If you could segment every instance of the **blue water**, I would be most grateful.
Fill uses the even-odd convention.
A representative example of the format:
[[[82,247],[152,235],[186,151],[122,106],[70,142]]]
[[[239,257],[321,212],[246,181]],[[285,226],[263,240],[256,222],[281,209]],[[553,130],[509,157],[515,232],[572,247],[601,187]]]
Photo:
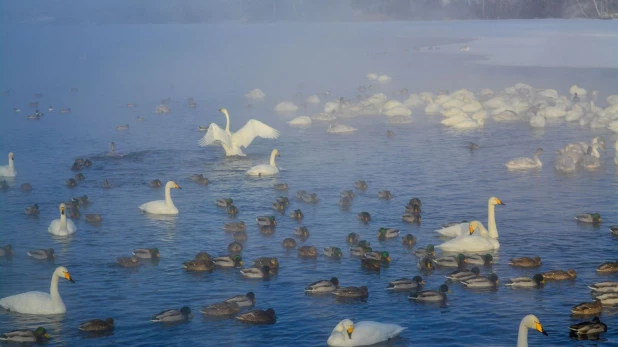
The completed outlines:
[[[523,30],[539,32],[550,30],[616,32],[615,21],[494,21],[476,22],[146,26],[6,26],[0,35],[2,89],[11,91],[0,98],[0,153],[14,152],[18,175],[7,192],[0,192],[1,244],[13,244],[15,258],[0,261],[0,297],[32,290],[48,291],[51,274],[56,266],[66,266],[77,283],[60,282],[59,290],[68,310],[64,316],[40,317],[0,312],[1,330],[45,326],[52,338],[50,345],[85,346],[131,345],[322,346],[341,318],[397,323],[408,328],[391,346],[483,346],[514,345],[522,316],[535,313],[549,333],[549,337],[530,331],[530,346],[609,345],[618,343],[618,316],[615,308],[605,308],[601,319],[610,327],[600,342],[573,342],[568,339],[568,326],[579,320],[570,316],[570,307],[592,299],[586,285],[618,277],[596,275],[596,265],[618,257],[618,240],[607,233],[608,225],[618,224],[618,173],[609,148],[598,171],[561,175],[553,170],[554,151],[573,141],[587,141],[600,134],[612,145],[618,137],[605,129],[592,130],[569,124],[552,124],[542,131],[531,131],[528,124],[486,124],[483,130],[454,133],[416,109],[412,125],[389,128],[383,118],[362,118],[345,122],[360,129],[355,135],[327,136],[325,124],[316,123],[306,131],[291,128],[272,110],[276,100],[302,101],[307,95],[329,90],[334,101],[340,96],[354,98],[368,71],[393,75],[393,83],[379,90],[389,94],[406,86],[411,92],[505,87],[520,82],[565,93],[572,84],[600,90],[602,98],[617,91],[618,68],[525,67],[479,64],[491,57],[412,51],[414,46],[468,44],[496,27],[495,37],[520,35]],[[514,290],[501,286],[497,292],[472,292],[454,284],[446,307],[410,303],[406,294],[389,294],[383,289],[390,280],[417,275],[416,258],[396,240],[377,242],[378,227],[394,227],[418,237],[418,247],[442,242],[432,231],[445,222],[464,219],[486,221],[487,199],[496,195],[507,205],[497,207],[496,215],[501,245],[493,269],[501,279],[557,269],[576,269],[577,280],[546,284],[542,289]],[[232,239],[221,227],[232,219],[214,205],[217,198],[232,197],[241,212],[235,220],[247,221],[249,238],[242,255],[247,265],[260,256],[277,256],[282,266],[277,276],[267,281],[244,279],[236,269],[199,274],[184,272],[180,265],[200,251],[222,256]],[[224,127],[225,118],[216,110],[228,107],[234,131],[250,118],[260,119],[282,132],[278,140],[256,140],[240,159],[225,158],[221,147],[200,148],[198,126],[215,122]],[[274,326],[248,326],[232,320],[205,320],[199,313],[200,307],[251,290],[257,295],[256,309],[275,308],[278,319]],[[47,232],[48,224],[58,216],[58,204],[85,193],[93,203],[81,213],[100,213],[104,220],[99,227],[77,220],[78,232],[69,239],[56,239]],[[280,193],[271,188],[276,181],[289,183],[290,210],[300,208],[306,216],[301,224],[282,214],[274,236],[261,236],[253,218],[273,212],[269,206]],[[346,249],[345,236],[354,230],[376,248],[390,251],[393,264],[379,273],[366,273]],[[299,259],[295,251],[285,252],[280,243],[299,225],[307,225],[311,234],[305,245],[342,247],[345,256],[341,261]],[[307,297],[302,290],[309,282],[337,276],[343,286],[369,286],[369,299],[364,302],[338,303],[331,297]],[[163,197],[163,190],[148,187],[149,180],[174,180],[184,189],[171,192],[181,215],[168,218],[142,216],[136,206]],[[116,268],[115,259],[141,247],[159,247],[161,262],[132,269]],[[280,152],[281,176],[273,179],[247,179],[243,173],[253,165],[264,163],[275,146]],[[148,321],[158,311],[189,305],[196,316],[190,323],[165,327]],[[530,156],[537,147],[544,147],[543,170],[509,173],[502,164],[514,157]],[[113,335],[92,339],[79,333],[76,326],[88,319],[113,317],[117,323]],[[64,185],[74,158],[90,158],[95,164],[83,172],[87,179],[72,191]],[[355,180],[366,179],[370,188],[357,196],[348,212],[337,207],[339,191],[352,188]],[[422,225],[409,225],[401,221],[405,203],[414,196],[423,201]],[[507,266],[509,258],[537,255],[544,261],[541,269],[523,270]],[[29,249],[54,247],[57,257],[53,263],[32,261],[26,254]],[[601,213],[604,223],[599,227],[577,225],[574,214],[591,211]],[[38,121],[25,120],[34,93],[43,93],[39,107],[45,115]],[[293,200],[297,189],[317,193],[322,201],[314,206]],[[259,86],[268,97],[248,110],[244,94]],[[424,278],[428,289],[440,287],[448,270],[438,270]],[[165,97],[172,97],[170,115],[154,115],[154,107]],[[114,160],[103,156],[112,140],[126,156]],[[42,210],[38,219],[23,215],[23,208],[37,202]],[[209,187],[197,186],[189,177],[200,172],[211,180]],[[355,220],[359,211],[369,211],[374,219],[366,226]],[[392,201],[378,200],[377,190],[392,190]],[[471,140],[483,146],[472,154],[465,146]],[[34,187],[31,193],[21,192],[18,186],[27,181]],[[190,109],[185,100],[193,95],[198,109]],[[127,132],[116,132],[116,125],[131,124]],[[112,181],[113,189],[101,189],[103,179]],[[320,105],[296,115],[318,113]],[[385,130],[392,129],[398,135],[387,140]],[[61,107],[71,107],[72,114],[59,114]],[[138,103],[137,109],[125,108],[127,102]],[[13,107],[22,107],[23,113],[13,114]],[[137,123],[138,114],[147,119]]]

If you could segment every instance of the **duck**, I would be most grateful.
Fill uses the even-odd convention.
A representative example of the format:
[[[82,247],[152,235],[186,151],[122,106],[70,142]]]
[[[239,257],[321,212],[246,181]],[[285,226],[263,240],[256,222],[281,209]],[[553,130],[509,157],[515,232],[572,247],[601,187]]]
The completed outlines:
[[[276,230],[274,226],[260,226],[259,229],[260,234],[264,236],[270,236],[274,234],[275,230]]]
[[[376,252],[378,251],[372,251],[370,252],[365,252],[365,253],[364,257],[367,259],[371,259],[381,261],[388,263],[390,263],[391,259],[388,251]]]
[[[443,267],[463,267],[467,263],[465,254],[459,254],[456,256],[447,256],[439,257],[432,259],[434,263],[438,266]]]
[[[409,297],[410,300],[414,300],[418,302],[443,302],[447,300],[446,292],[451,292],[446,284],[442,284],[437,291],[433,290],[425,290],[412,293]]]
[[[537,267],[541,266],[541,258],[537,256],[536,256],[532,258],[527,257],[517,258],[511,259],[508,264],[514,267],[518,267],[527,268]]]
[[[340,197],[346,197],[352,200],[355,196],[355,193],[351,190],[345,190],[341,192],[340,193]]]
[[[364,223],[368,223],[371,219],[371,215],[367,212],[362,211],[364,212],[359,212],[357,215],[357,219],[362,222]]]
[[[333,277],[329,280],[321,280],[311,283],[303,290],[307,293],[322,293],[331,292],[339,288],[339,281],[337,277]]]
[[[125,125],[120,125],[116,127],[116,130],[119,131],[125,131],[129,129],[129,124],[123,124]]]
[[[168,181],[165,186],[165,200],[159,200],[153,201],[140,205],[139,208],[142,212],[150,214],[171,215],[178,215],[179,211],[174,204],[171,197],[171,189],[182,189],[179,185],[172,181]]]
[[[12,248],[12,245],[8,244],[7,245],[0,247],[0,257],[12,257],[14,254],[14,252]]]
[[[78,185],[77,181],[73,178],[70,178],[65,181],[66,185],[70,188],[74,188],[78,186]]]
[[[332,331],[327,341],[327,346],[339,347],[372,345],[393,339],[400,335],[406,328],[395,324],[389,324],[371,321],[363,321],[355,323],[349,319],[344,319],[338,323]]]
[[[315,204],[319,202],[319,199],[316,193],[310,193],[312,194],[304,193],[306,194],[302,194],[301,199],[302,200],[307,203]]]
[[[55,259],[55,252],[53,248],[49,248],[47,249],[37,249],[31,250],[27,252],[27,255],[35,259],[40,260],[51,260]]]
[[[352,232],[348,234],[346,238],[346,242],[349,244],[357,244],[359,241],[360,240],[360,236],[356,233],[354,232]]]
[[[613,225],[615,226],[610,226],[609,229],[610,233],[615,236],[618,236],[618,225]]]
[[[218,199],[217,198],[216,203],[218,207],[226,208],[231,205],[233,204],[233,200],[230,198],[224,198],[220,199]]]
[[[535,274],[532,278],[523,276],[521,277],[511,278],[506,281],[505,285],[509,287],[518,288],[526,288],[541,287],[545,282],[544,278],[542,274]]]
[[[480,271],[478,267],[474,267],[470,270],[466,269],[458,269],[450,273],[445,276],[449,281],[454,282],[462,282],[477,278],[480,276]]]
[[[571,337],[586,335],[597,335],[604,332],[607,332],[608,329],[606,324],[602,323],[599,318],[595,316],[591,321],[586,321],[582,322],[569,326],[570,334]]]
[[[535,153],[532,159],[523,157],[519,158],[513,159],[506,163],[505,166],[510,170],[531,169],[538,168],[542,168],[542,163],[539,158],[539,155],[543,153],[543,148],[538,148]]]
[[[352,199],[351,199],[348,197],[341,197],[338,203],[339,206],[343,208],[349,208],[352,204]]]
[[[226,232],[232,232],[245,231],[246,229],[246,225],[244,221],[239,221],[241,222],[234,222],[228,223],[224,225],[223,230]]]
[[[406,246],[407,247],[413,247],[416,243],[417,240],[416,237],[411,234],[406,234],[402,239],[402,244]]]
[[[498,276],[494,273],[492,273],[487,276],[479,276],[471,278],[461,282],[466,288],[492,288],[494,289],[498,287],[499,281]]]
[[[317,249],[313,246],[302,246],[298,248],[298,256],[302,258],[316,258],[318,254]]]
[[[226,116],[226,126],[225,130],[221,129],[215,122],[210,124],[206,133],[199,141],[199,145],[203,147],[219,143],[223,148],[227,156],[245,156],[241,149],[248,147],[256,137],[271,139],[275,139],[279,137],[279,131],[255,119],[250,119],[244,126],[234,133],[230,132],[230,117],[227,109],[223,108],[218,110]]]
[[[270,274],[271,270],[268,266],[265,265],[260,268],[255,267],[251,268],[241,269],[240,271],[243,276],[247,278],[268,278]]]
[[[236,295],[224,300],[224,302],[237,304],[240,308],[249,308],[254,306],[255,304],[255,294],[252,292],[248,292],[247,294],[241,295]]]
[[[288,249],[292,249],[296,248],[296,241],[292,238],[285,238],[282,242],[282,247]]]
[[[382,264],[380,260],[368,258],[362,258],[360,259],[361,263],[361,267],[368,270],[375,270],[380,271]]]
[[[110,181],[106,179],[105,179],[102,184],[102,188],[108,189],[112,187],[112,185]]]
[[[284,203],[279,201],[275,201],[272,205],[272,209],[279,212],[284,213],[287,207],[288,206]]]
[[[618,304],[618,293],[606,293],[596,296],[596,299],[601,301],[603,305],[614,305]]]
[[[134,250],[132,254],[138,258],[143,259],[156,259],[160,258],[160,254],[158,248],[139,248]]]
[[[243,265],[242,258],[240,255],[231,255],[233,256],[229,256],[217,257],[213,259],[217,267],[226,268],[237,268],[242,266]]]
[[[298,210],[295,210],[290,213],[290,217],[299,221],[303,219],[304,217],[304,215],[300,209],[296,209]]]
[[[192,178],[193,181],[200,185],[202,185],[207,186],[209,183],[209,179],[202,174],[193,174],[191,178]]]
[[[100,214],[85,214],[85,220],[90,223],[100,223],[102,222],[102,218]]]
[[[7,177],[15,177],[16,175],[16,170],[14,164],[14,154],[15,153],[11,152],[8,155],[8,165],[4,166],[0,166],[0,176]]]
[[[33,204],[35,205],[27,207],[24,209],[24,213],[27,215],[39,215],[39,213],[40,213],[38,204]]]
[[[117,258],[117,263],[122,267],[128,268],[141,266],[140,265],[138,258],[134,256],[130,257],[121,257]]]
[[[233,217],[237,215],[239,213],[239,209],[234,205],[232,204],[227,206],[226,211],[227,214]]]
[[[618,272],[618,261],[612,262],[611,260],[610,262],[606,262],[598,266],[596,271],[599,273],[609,273]]]
[[[233,241],[228,245],[227,249],[231,256],[232,255],[237,255],[242,252],[243,248],[242,244],[241,243],[237,241]]]
[[[79,325],[78,329],[81,331],[92,332],[103,332],[110,331],[114,329],[114,320],[111,318],[106,318],[105,320],[97,319],[90,320]]]
[[[89,205],[90,203],[90,201],[87,195],[83,195],[82,197],[73,198],[72,200],[78,204],[79,205]]]
[[[566,271],[558,270],[554,270],[546,272],[542,274],[545,280],[567,280],[574,279],[576,278],[576,274],[575,270],[571,269],[570,269]]]
[[[184,305],[180,310],[176,309],[168,309],[161,312],[157,314],[153,315],[151,321],[154,322],[160,322],[164,323],[175,322],[187,321],[193,318],[193,316],[190,308]]]
[[[274,189],[279,191],[283,191],[288,190],[288,184],[286,183],[277,183],[273,185]]]
[[[183,268],[189,271],[213,271],[216,267],[216,265],[214,261],[209,259],[198,259],[196,256],[196,259],[189,261],[184,262],[183,264]]]
[[[355,188],[359,190],[367,190],[368,186],[365,180],[359,180],[354,183]]]
[[[39,327],[33,331],[26,329],[21,329],[9,331],[4,333],[0,334],[0,340],[13,342],[20,343],[27,343],[31,342],[36,343],[44,343],[51,338],[47,333],[45,328]]]
[[[392,199],[392,195],[390,191],[386,190],[382,191],[379,191],[378,194],[378,198],[384,200],[390,200]]]
[[[240,312],[240,308],[238,304],[234,302],[220,302],[214,304],[203,307],[200,311],[203,314],[209,316],[226,316],[233,315]]]
[[[154,188],[158,188],[162,186],[162,182],[158,179],[155,179],[150,182],[150,187]]]
[[[84,177],[83,173],[78,173],[74,175],[74,179],[77,181],[80,181],[85,180],[85,175]]]
[[[362,257],[367,253],[368,253],[372,252],[372,248],[368,246],[362,246],[359,244],[360,245],[350,247],[351,254],[354,256],[361,257]]]
[[[243,243],[247,241],[248,237],[245,231],[244,230],[240,230],[233,233],[233,237],[235,241]]]
[[[602,221],[601,218],[600,214],[596,213],[583,213],[585,214],[580,214],[575,217],[576,221],[581,223],[594,224],[598,224]]]
[[[341,298],[367,298],[368,296],[368,289],[366,286],[354,287],[356,286],[351,286],[349,287],[345,287],[339,288],[337,289],[332,292],[336,297]]]
[[[276,324],[276,317],[275,312],[271,307],[266,310],[256,310],[252,311],[239,315],[236,319],[242,323],[251,324]]]
[[[329,125],[327,129],[327,133],[348,133],[357,131],[358,129],[347,125],[335,123]]]
[[[393,238],[398,237],[400,232],[399,229],[391,228],[380,228],[377,236],[378,240],[382,241]]]
[[[420,223],[421,221],[421,216],[417,214],[404,213],[402,216],[402,220],[408,223]]]
[[[497,229],[495,219],[495,205],[505,205],[501,200],[495,197],[490,197],[488,201],[488,232],[490,237],[494,238],[498,237]],[[457,237],[465,235],[469,232],[469,222],[463,222],[458,224],[453,224],[434,231],[439,234],[446,237]]]
[[[210,254],[204,251],[201,251],[197,253],[194,258],[196,260],[206,261],[207,260],[212,260],[212,258]]]
[[[618,282],[612,281],[606,281],[602,282],[598,282],[587,287],[596,293],[606,293],[611,292],[618,293]]]
[[[478,265],[491,266],[493,263],[493,256],[490,254],[481,255],[475,254],[477,255],[466,255],[466,262],[469,264],[474,265]]]
[[[430,258],[435,256],[435,250],[434,245],[430,244],[424,248],[419,248],[413,251],[414,255],[418,257],[430,257]]]
[[[66,208],[65,204],[61,203],[59,206],[60,215],[60,219],[53,220],[50,224],[48,228],[48,232],[54,235],[59,236],[67,236],[73,234],[77,231],[77,227],[75,225],[72,220],[67,220],[65,212]]]
[[[0,307],[9,311],[27,314],[43,315],[62,314],[66,312],[66,308],[58,291],[58,284],[59,278],[63,278],[72,283],[75,283],[66,267],[61,266],[56,268],[53,272],[49,294],[42,292],[33,291],[10,296],[0,299]]]
[[[32,185],[29,183],[24,183],[20,185],[20,190],[24,192],[28,192],[32,191]]]
[[[531,314],[524,317],[521,321],[519,327],[517,343],[517,347],[528,347],[528,329],[534,329],[546,336],[548,335],[541,324],[539,319],[535,315],[531,315]]]
[[[420,290],[425,283],[421,276],[415,276],[411,279],[407,278],[402,278],[389,282],[385,289],[388,291],[401,291]]]
[[[600,300],[596,300],[592,303],[588,302],[582,303],[574,306],[571,310],[572,314],[575,315],[588,315],[599,314],[602,312],[603,306],[602,302]]]
[[[276,220],[274,216],[261,216],[256,218],[258,225],[263,226],[276,226],[277,224]]]
[[[328,258],[334,259],[338,259],[342,258],[343,254],[340,248],[336,247],[326,247],[328,248],[324,248],[323,251],[324,255]]]
[[[433,271],[436,267],[432,257],[426,256],[420,258],[417,263],[417,268],[423,271],[428,272]]]
[[[309,235],[309,231],[307,227],[305,226],[301,226],[294,229],[294,235],[298,237],[303,241],[308,239]]]

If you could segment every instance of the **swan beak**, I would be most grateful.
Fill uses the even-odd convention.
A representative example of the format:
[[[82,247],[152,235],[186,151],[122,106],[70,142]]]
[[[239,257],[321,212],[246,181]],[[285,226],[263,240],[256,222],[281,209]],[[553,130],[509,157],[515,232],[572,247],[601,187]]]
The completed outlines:
[[[176,184],[174,188],[179,189],[183,189],[181,187]]]
[[[64,273],[64,278],[72,283],[76,283],[75,282],[72,278],[70,274],[67,272]]]
[[[61,214],[64,215],[65,213],[65,209],[63,206],[61,209]]]
[[[499,205],[505,205],[500,199],[496,199],[496,203]]]
[[[352,326],[348,328],[347,331],[349,338],[351,339],[352,332],[354,331],[354,327]]]
[[[536,326],[536,330],[540,332],[546,336],[548,336],[547,332],[543,329],[542,325],[538,322],[536,322],[535,325]]]
[[[14,155],[11,155],[11,160],[14,160]]]
[[[469,235],[472,235],[474,233],[475,229],[472,224],[470,224],[469,229]]]

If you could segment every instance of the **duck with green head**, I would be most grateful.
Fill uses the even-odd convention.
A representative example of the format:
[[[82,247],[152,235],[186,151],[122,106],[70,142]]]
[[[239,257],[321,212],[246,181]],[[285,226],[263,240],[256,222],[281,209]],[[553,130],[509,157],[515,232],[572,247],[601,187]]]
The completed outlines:
[[[276,220],[274,216],[260,216],[256,218],[257,223],[261,226],[276,226],[277,224]]]
[[[364,223],[369,223],[369,222],[371,219],[371,215],[367,212],[363,211],[358,213],[357,218],[358,220]]]
[[[461,268],[465,266],[467,262],[466,257],[464,254],[459,254],[456,256],[446,256],[434,258],[433,260],[436,265],[440,267],[454,267]]]
[[[575,217],[577,221],[577,222],[591,224],[598,224],[602,222],[600,214],[596,213],[583,213],[585,214],[580,214]]]
[[[223,198],[215,200],[218,207],[227,208],[228,206],[233,204],[233,199],[229,198]]]
[[[372,259],[387,263],[391,263],[391,258],[389,252],[387,251],[373,251],[371,252],[366,252],[365,254],[365,258],[370,259]]]
[[[417,240],[416,237],[411,234],[406,234],[402,239],[402,244],[406,246],[407,247],[413,247],[416,243]]]
[[[413,252],[415,256],[420,257],[428,257],[432,258],[435,256],[435,252],[434,245],[430,244],[424,248],[419,248],[415,250]]]
[[[242,258],[240,255],[231,255],[229,256],[217,257],[213,259],[217,267],[226,268],[238,268],[242,266],[243,265]]]
[[[385,240],[397,237],[400,233],[399,229],[393,228],[380,228],[377,236],[379,241],[385,241]]]
[[[522,277],[510,278],[505,284],[506,286],[514,288],[538,288],[542,286],[545,282],[544,278],[542,274],[535,274],[532,278],[523,276]]]
[[[387,285],[386,290],[391,291],[403,291],[418,290],[422,288],[425,283],[421,276],[415,276],[411,279],[407,278],[403,278],[392,281]]]
[[[499,286],[499,281],[498,276],[494,273],[492,273],[487,276],[479,276],[471,278],[461,282],[465,287],[470,288],[474,288],[495,289]]]
[[[303,219],[304,217],[304,215],[300,209],[296,209],[298,210],[295,210],[290,213],[290,217],[294,219],[299,221]]]
[[[414,300],[418,302],[443,302],[447,300],[446,292],[451,293],[451,292],[446,284],[442,284],[437,291],[435,290],[425,290],[413,293],[409,297],[410,300]]]
[[[435,264],[432,258],[428,256],[423,256],[425,257],[421,257],[417,263],[417,268],[422,271],[429,272],[434,270],[435,268]]]
[[[14,330],[6,332],[0,335],[0,340],[8,341],[12,342],[21,343],[35,342],[42,343],[51,338],[47,333],[45,328],[40,327],[33,331],[25,329]]]
[[[357,244],[359,241],[360,240],[360,236],[356,233],[354,232],[352,232],[348,234],[346,238],[346,242],[349,244]]]
[[[336,247],[326,247],[328,248],[324,248],[324,255],[328,258],[334,259],[338,259],[342,258],[343,254],[340,248]]]

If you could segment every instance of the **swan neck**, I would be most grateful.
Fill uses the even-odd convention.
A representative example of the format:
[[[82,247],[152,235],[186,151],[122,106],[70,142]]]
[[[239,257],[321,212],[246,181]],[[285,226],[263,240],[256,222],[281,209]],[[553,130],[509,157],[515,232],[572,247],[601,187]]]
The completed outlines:
[[[59,276],[57,276],[55,272],[52,277],[50,288],[50,294],[52,301],[52,303],[57,303],[58,301],[62,302],[61,298],[59,294],[58,288]]]
[[[528,328],[523,324],[525,323],[521,322],[519,328],[517,344],[517,347],[528,347]]]
[[[270,160],[270,164],[271,166],[275,166],[275,163],[276,151],[273,151],[271,154]]]
[[[65,209],[65,213],[61,213],[60,218],[60,225],[61,229],[67,229],[66,211]],[[56,281],[57,283],[57,280]]]
[[[115,152],[115,146],[112,142],[111,147],[111,152]]]
[[[14,168],[14,160],[10,158],[9,157],[9,162],[8,164],[9,168]]]
[[[495,218],[495,205],[494,205],[490,203],[488,205],[488,228],[489,236],[493,238],[498,238],[498,234],[497,229]]]
[[[533,158],[535,162],[535,163],[537,166],[541,166],[542,164],[542,163],[539,158],[539,155],[537,154],[535,154]]]
[[[171,186],[167,185],[165,191],[165,202],[167,206],[173,206],[173,203],[171,197]]]
[[[229,114],[227,110],[226,110],[223,112],[226,117],[226,130],[225,128],[226,133],[230,134],[230,119]]]

